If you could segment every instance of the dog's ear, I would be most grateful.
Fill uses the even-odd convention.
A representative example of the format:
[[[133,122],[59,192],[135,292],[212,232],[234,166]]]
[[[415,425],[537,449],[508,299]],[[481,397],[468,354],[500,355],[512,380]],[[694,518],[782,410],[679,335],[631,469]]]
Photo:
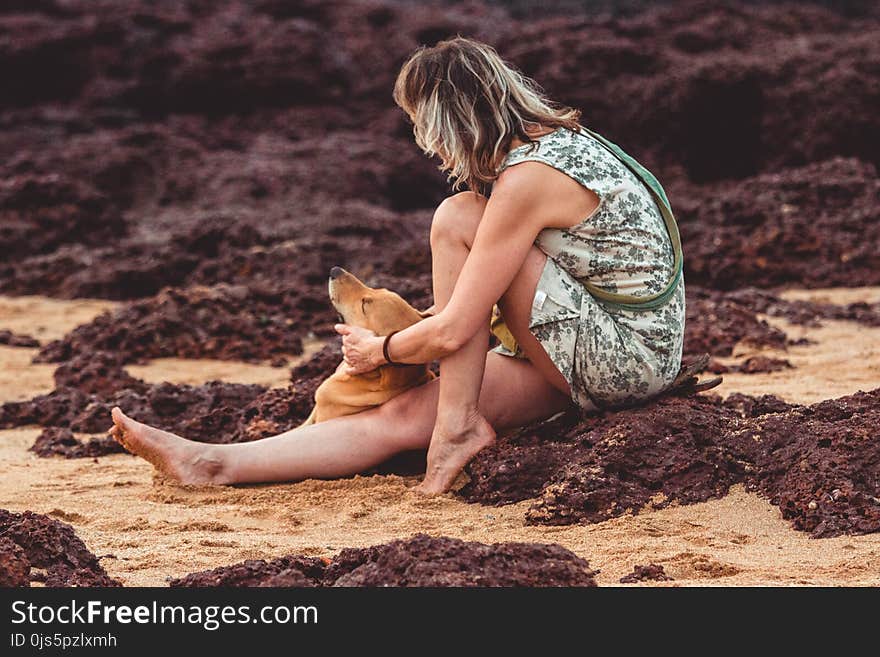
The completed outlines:
[[[417,310],[419,316],[423,319],[434,315],[434,305],[424,310]]]

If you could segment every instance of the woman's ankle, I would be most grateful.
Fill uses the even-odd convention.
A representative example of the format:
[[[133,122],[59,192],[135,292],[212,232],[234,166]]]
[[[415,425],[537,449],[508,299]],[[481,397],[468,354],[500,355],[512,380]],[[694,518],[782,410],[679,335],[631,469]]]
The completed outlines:
[[[445,432],[456,433],[464,432],[468,430],[476,424],[480,423],[484,419],[477,406],[459,406],[438,411],[436,426]]]
[[[206,445],[204,449],[193,455],[189,464],[194,473],[198,472],[198,478],[204,480],[207,484],[226,485],[236,483],[234,479],[234,472],[221,448],[213,445]]]

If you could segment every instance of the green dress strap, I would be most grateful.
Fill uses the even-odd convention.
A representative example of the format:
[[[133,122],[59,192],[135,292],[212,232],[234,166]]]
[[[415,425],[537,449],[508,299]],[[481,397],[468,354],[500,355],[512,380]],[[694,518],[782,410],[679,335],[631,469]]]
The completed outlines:
[[[666,194],[662,186],[653,174],[616,144],[584,126],[580,126],[582,130],[590,135],[629,168],[646,186],[654,198],[661,212],[672,244],[674,257],[672,277],[666,287],[660,292],[646,296],[636,296],[609,292],[590,283],[583,283],[587,290],[599,300],[609,304],[632,310],[649,310],[663,305],[674,292],[682,275],[683,265],[683,256],[679,230]]]

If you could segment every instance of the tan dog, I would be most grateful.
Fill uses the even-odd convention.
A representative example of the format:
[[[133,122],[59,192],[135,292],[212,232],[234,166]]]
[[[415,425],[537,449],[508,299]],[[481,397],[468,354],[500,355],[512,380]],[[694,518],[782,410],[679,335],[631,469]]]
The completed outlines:
[[[316,405],[309,417],[301,427],[333,418],[357,413],[380,405],[408,389],[425,383],[435,377],[427,364],[400,366],[384,365],[371,372],[353,376],[342,373],[342,363],[336,372],[318,387],[315,394]],[[393,331],[405,329],[429,315],[415,309],[395,293],[385,289],[374,289],[365,285],[352,274],[339,267],[333,267],[330,273],[329,288],[330,300],[345,324],[365,328],[382,337]]]

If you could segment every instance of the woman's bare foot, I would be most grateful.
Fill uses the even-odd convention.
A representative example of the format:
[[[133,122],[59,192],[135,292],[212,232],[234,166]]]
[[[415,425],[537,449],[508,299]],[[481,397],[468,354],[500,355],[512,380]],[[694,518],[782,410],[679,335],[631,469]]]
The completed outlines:
[[[114,424],[109,433],[130,452],[147,460],[158,470],[167,476],[182,484],[200,484],[225,483],[220,480],[223,469],[222,460],[213,456],[210,446],[184,439],[176,435],[133,420],[125,415],[119,407],[113,407],[111,414]]]
[[[439,494],[448,491],[463,468],[480,450],[495,441],[496,433],[487,420],[481,415],[474,413],[465,420],[458,422],[438,422],[433,434],[427,456],[427,468],[424,480],[415,490],[419,493],[429,495]]]

